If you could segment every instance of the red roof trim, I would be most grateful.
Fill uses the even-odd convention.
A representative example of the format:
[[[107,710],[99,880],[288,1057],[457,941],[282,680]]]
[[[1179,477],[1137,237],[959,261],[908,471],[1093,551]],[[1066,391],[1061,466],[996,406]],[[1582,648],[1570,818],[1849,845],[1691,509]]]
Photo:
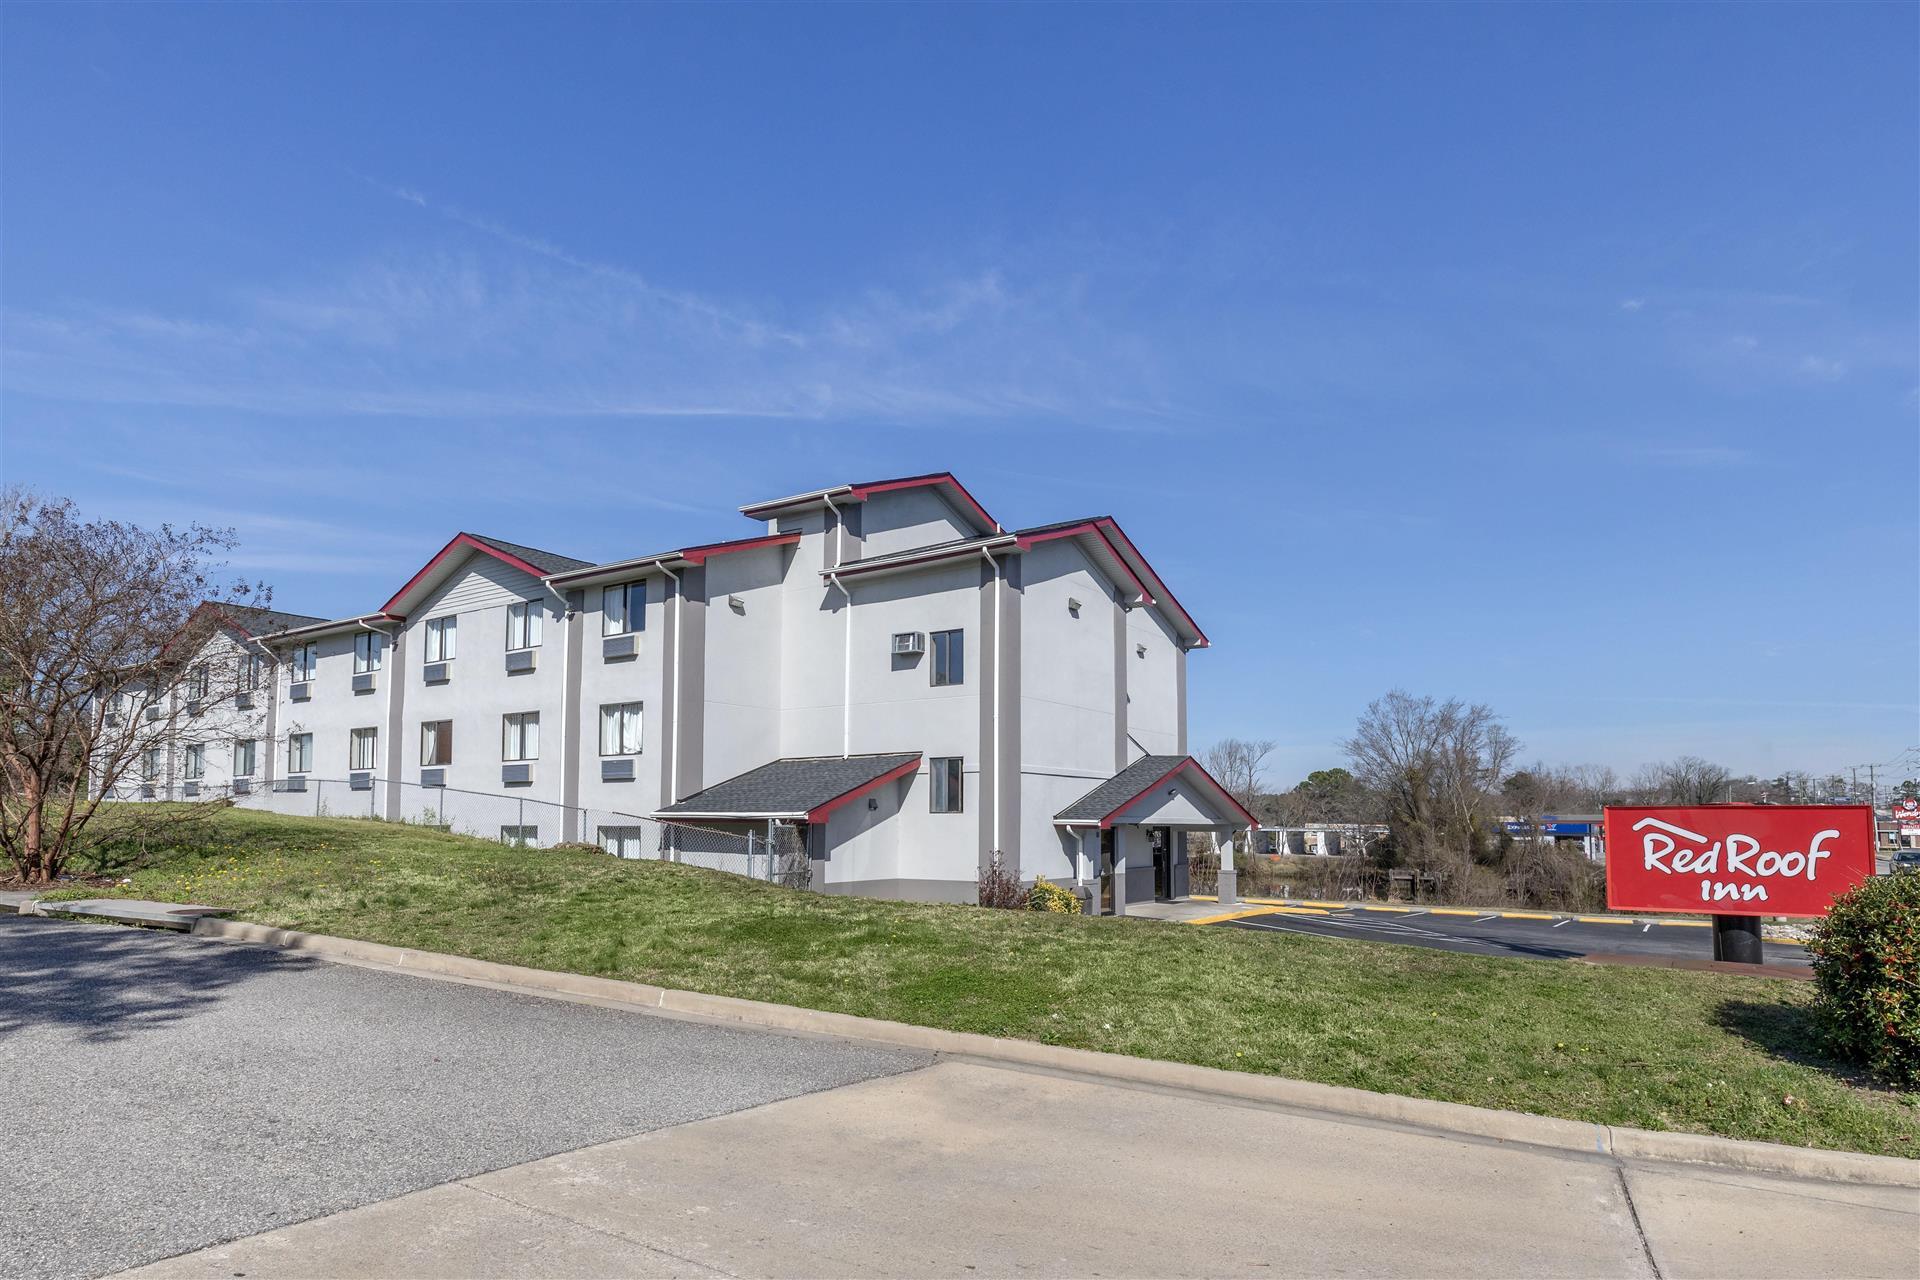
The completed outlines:
[[[1258,826],[1258,819],[1249,811],[1196,760],[1189,756],[1146,787],[1115,808],[1099,821],[1100,829],[1109,829],[1113,824],[1114,817],[1130,807],[1159,786],[1183,771],[1190,768],[1195,770],[1225,798],[1246,820],[1249,827]]]
[[[1091,533],[1103,542],[1136,588],[1139,596],[1150,604],[1158,603],[1153,594],[1106,535],[1097,520],[1018,539],[1022,551],[1039,542]]]
[[[711,557],[770,546],[797,544],[802,536],[798,533],[785,533],[704,545],[683,549],[678,553],[679,557],[694,565],[704,565]]]
[[[1199,647],[1210,647],[1210,640],[1169,588],[1165,586],[1165,581],[1114,521],[1104,517],[1096,522],[1117,536],[1130,552],[1141,561],[1161,584],[1165,597],[1165,603],[1171,605],[1199,638]]]
[[[894,781],[918,770],[921,762],[921,756],[916,754],[914,759],[809,811],[806,816],[808,823],[816,823],[824,820],[833,811],[889,782]]]
[[[548,576],[545,571],[518,557],[500,550],[463,531],[458,534],[381,607],[380,613],[389,615],[397,603],[453,553],[464,548],[478,550],[538,579]]]
[[[939,485],[950,485],[957,493],[961,505],[972,513],[989,531],[998,532],[1001,526],[951,473],[937,473],[929,475],[851,486],[852,496],[863,501],[875,493]]]

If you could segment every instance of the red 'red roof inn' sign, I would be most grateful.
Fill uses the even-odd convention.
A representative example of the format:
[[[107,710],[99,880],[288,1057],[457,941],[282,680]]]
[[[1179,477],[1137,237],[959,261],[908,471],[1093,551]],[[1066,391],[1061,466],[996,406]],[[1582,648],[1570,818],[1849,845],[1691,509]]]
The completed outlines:
[[[1864,805],[1727,805],[1682,807],[1607,807],[1604,812],[1608,906],[1619,910],[1753,916],[1824,916],[1835,896],[1874,875],[1875,826],[1872,808]]]

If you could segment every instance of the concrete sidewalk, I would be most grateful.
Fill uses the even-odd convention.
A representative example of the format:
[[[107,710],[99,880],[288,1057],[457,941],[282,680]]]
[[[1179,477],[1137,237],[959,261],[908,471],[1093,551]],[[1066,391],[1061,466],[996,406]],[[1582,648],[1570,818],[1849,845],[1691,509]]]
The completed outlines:
[[[1847,1186],[1629,1161],[1449,1136],[997,1065],[949,1059],[922,1070],[791,1099],[527,1163],[153,1264],[126,1274],[140,1277],[451,1276],[953,1275],[1258,1276],[1912,1276],[1920,1262],[1920,1190]]]

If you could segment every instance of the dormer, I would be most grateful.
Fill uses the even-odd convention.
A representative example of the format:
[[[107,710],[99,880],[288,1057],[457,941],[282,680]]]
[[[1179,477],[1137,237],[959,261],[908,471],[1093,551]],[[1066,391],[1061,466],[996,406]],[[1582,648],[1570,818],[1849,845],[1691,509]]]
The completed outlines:
[[[827,558],[830,564],[1000,533],[999,524],[951,473],[942,473],[842,485],[739,508],[749,518],[767,520],[768,533],[824,534],[830,541]]]

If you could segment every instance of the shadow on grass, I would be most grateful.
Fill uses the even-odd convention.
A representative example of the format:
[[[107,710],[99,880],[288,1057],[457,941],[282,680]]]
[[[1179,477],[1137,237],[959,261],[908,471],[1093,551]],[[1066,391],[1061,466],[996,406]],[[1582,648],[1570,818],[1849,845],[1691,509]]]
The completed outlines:
[[[1714,1012],[1716,1024],[1782,1060],[1818,1071],[1848,1085],[1871,1089],[1882,1088],[1869,1073],[1826,1052],[1817,1019],[1810,1005],[1772,1001],[1730,1000],[1722,1002]]]
[[[65,1027],[91,1041],[112,1041],[169,1025],[216,1006],[228,989],[252,980],[310,968],[320,960],[257,948],[220,945],[155,931],[121,926],[0,916],[0,1038],[34,1027]]]

